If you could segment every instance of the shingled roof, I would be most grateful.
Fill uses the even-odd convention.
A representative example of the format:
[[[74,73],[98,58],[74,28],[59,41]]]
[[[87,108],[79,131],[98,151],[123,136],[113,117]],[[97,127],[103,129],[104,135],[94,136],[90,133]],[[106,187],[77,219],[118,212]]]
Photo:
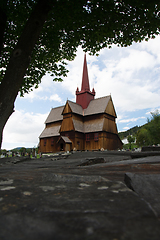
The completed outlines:
[[[110,99],[110,96],[105,96],[107,97],[98,98],[90,101],[90,102],[87,108],[85,109],[84,110],[84,114],[85,116],[94,114],[103,113],[105,112],[107,106]]]
[[[86,121],[84,124],[84,133],[95,132],[103,131],[104,121],[103,117],[102,119],[93,119],[89,121]]]
[[[83,122],[78,120],[72,119],[75,131],[82,132],[84,132],[84,126]]]
[[[74,125],[75,131],[86,133],[91,132],[96,132],[103,131],[104,121],[104,119],[94,119],[84,122],[84,123],[80,121],[73,119],[73,123]]]
[[[48,123],[59,121],[64,119],[63,118],[62,112],[64,108],[64,106],[59,107],[53,108],[52,108],[45,122],[45,124]]]
[[[65,136],[62,136],[58,139],[57,144],[61,139],[66,143],[70,143],[71,145],[72,142],[69,138]]]
[[[48,127],[50,128],[45,128],[39,137],[40,138],[51,137],[55,136],[59,136],[61,134],[59,133],[60,127],[62,125],[57,125],[59,126]]]
[[[106,96],[106,97],[99,98],[92,100],[91,101],[86,109],[82,110],[84,109],[78,104],[68,100],[68,103],[73,113],[80,114],[78,115],[86,116],[95,114],[104,113],[108,104],[109,100],[110,100],[110,96]],[[62,121],[63,120],[63,116],[62,113],[65,106],[61,106],[61,107],[52,108],[45,122],[45,124],[58,121]],[[75,120],[74,121],[75,130],[82,132],[84,131],[82,122]]]
[[[81,105],[78,104],[68,100],[69,106],[70,106],[73,113],[76,113],[80,115],[83,115],[83,107],[82,109]]]
[[[107,106],[110,99],[110,95],[105,97],[104,97],[91,100],[87,108],[83,110],[83,108],[78,104],[68,100],[68,102],[71,108],[73,113],[77,113],[77,114],[86,116],[89,115],[103,113],[105,112]]]

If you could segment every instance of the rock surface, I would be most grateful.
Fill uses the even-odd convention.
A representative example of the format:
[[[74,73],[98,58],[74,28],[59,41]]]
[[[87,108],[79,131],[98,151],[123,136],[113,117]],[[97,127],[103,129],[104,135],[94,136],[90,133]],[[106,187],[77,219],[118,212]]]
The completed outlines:
[[[5,240],[29,240],[72,239],[133,240],[156,240],[160,239],[160,226],[159,217],[160,197],[158,192],[159,186],[160,156],[156,156],[132,159],[131,154],[107,152],[80,152],[69,155],[62,155],[30,160],[28,159],[23,159],[16,162],[14,159],[0,162],[0,239]]]
[[[154,212],[156,216],[160,218],[160,174],[142,174],[130,173],[126,173],[125,176],[125,182],[127,186],[138,194],[141,198],[145,200],[152,209]]]

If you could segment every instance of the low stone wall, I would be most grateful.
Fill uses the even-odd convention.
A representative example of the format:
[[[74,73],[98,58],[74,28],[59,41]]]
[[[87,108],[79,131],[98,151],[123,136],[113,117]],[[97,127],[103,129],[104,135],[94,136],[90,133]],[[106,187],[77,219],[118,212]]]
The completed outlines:
[[[145,152],[148,151],[146,152],[151,151],[160,151],[160,147],[158,146],[144,146],[146,147],[142,147],[142,152]]]

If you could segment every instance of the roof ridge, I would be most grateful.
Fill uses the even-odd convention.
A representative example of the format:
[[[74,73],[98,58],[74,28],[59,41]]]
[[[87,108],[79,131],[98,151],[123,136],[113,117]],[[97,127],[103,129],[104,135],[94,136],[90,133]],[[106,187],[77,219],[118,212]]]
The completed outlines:
[[[77,104],[77,103],[70,100],[68,100],[66,101],[71,102]]]
[[[64,107],[66,105],[61,105],[63,106],[56,107],[52,107],[52,109],[55,109]]]
[[[102,99],[103,98],[110,97],[112,95],[107,95],[109,96],[105,96],[98,98],[92,99],[95,100]]]
[[[79,104],[70,100],[67,100],[70,102],[81,107],[81,108],[83,107]]]
[[[109,95],[107,96],[106,96],[98,98],[92,99],[90,102],[97,100],[98,100],[109,97],[111,96]],[[86,110],[88,108],[87,106]],[[89,105],[88,104],[88,106],[89,106]]]

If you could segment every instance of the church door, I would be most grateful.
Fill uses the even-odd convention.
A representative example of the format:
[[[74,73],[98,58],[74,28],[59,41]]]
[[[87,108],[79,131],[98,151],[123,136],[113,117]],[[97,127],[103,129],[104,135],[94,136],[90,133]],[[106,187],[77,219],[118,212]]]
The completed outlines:
[[[64,149],[63,145],[65,144],[61,143],[60,146],[60,151],[63,151]]]

